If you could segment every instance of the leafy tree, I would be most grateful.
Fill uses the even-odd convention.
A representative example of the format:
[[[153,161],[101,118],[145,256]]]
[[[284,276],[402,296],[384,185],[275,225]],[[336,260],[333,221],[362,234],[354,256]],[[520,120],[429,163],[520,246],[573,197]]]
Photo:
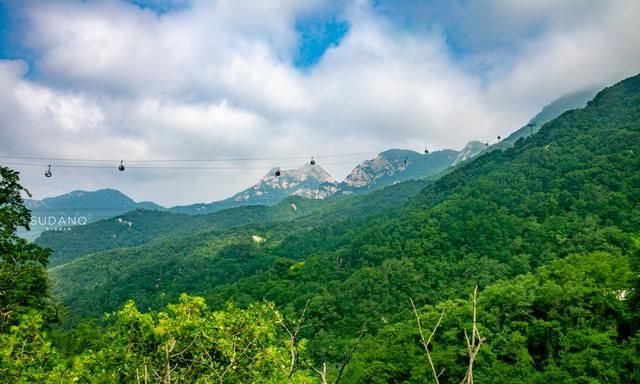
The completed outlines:
[[[46,382],[49,371],[53,369],[56,359],[55,353],[43,329],[45,322],[42,315],[36,311],[29,311],[18,318],[7,332],[0,334],[0,378],[2,382],[23,383]]]
[[[310,382],[309,373],[302,370],[289,372],[289,349],[285,341],[280,338],[280,314],[272,309],[269,304],[254,304],[243,310],[229,304],[224,311],[209,312],[203,298],[181,295],[179,303],[168,305],[166,312],[150,313],[140,313],[133,302],[127,303],[122,309],[112,314],[114,322],[108,329],[102,348],[96,351],[90,350],[75,358],[67,375],[69,380],[92,382],[147,382],[166,383],[177,382],[200,383],[277,383],[285,381],[289,375],[296,383]],[[300,342],[297,348],[304,349],[304,342]]]
[[[31,212],[23,205],[22,193],[29,193],[19,183],[19,173],[0,165],[0,378],[2,382],[24,383],[45,381],[46,372],[54,366],[55,354],[43,328],[54,318],[48,290],[49,285],[45,269],[50,251],[16,236],[17,227],[28,227]]]
[[[6,332],[11,325],[16,324],[21,315],[32,309],[48,312],[44,315],[46,320],[51,320],[51,309],[48,291],[49,285],[45,269],[50,251],[34,244],[30,243],[15,234],[18,227],[28,228],[30,220],[30,213],[23,203],[22,193],[29,192],[19,184],[19,176],[17,172],[8,168],[0,166],[0,332]]]

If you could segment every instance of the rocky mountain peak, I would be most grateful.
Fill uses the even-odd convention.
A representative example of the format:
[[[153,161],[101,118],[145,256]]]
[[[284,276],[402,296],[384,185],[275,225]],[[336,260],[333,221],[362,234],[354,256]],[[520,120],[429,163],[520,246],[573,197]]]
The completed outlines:
[[[466,145],[458,155],[452,164],[455,165],[461,162],[466,161],[476,156],[488,147],[485,143],[478,141],[473,140],[466,144]]]
[[[392,149],[379,154],[373,159],[362,162],[346,177],[342,184],[345,186],[355,188],[362,188],[385,176],[392,176],[398,172],[402,171],[420,156],[417,152],[405,150]],[[407,161],[405,165],[405,158]]]
[[[313,165],[306,163],[295,169],[280,169],[281,173],[279,177],[275,175],[277,168],[272,169],[252,187],[233,196],[231,200],[238,202],[254,202],[257,204],[273,204],[290,195],[297,195],[312,198],[323,198],[329,195],[332,188],[330,187],[337,184],[331,175],[319,165]]]

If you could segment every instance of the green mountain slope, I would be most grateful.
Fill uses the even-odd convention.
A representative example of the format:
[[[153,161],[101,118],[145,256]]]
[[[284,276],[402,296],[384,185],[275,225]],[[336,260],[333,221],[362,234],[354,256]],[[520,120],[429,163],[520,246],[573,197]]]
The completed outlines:
[[[493,284],[480,293],[477,310],[477,319],[480,335],[486,338],[474,367],[475,382],[506,383],[634,383],[640,378],[637,371],[640,361],[637,350],[640,346],[640,339],[629,326],[629,307],[620,294],[630,287],[633,276],[626,256],[602,252],[583,255],[571,255],[564,259],[555,261],[531,273]],[[400,321],[386,324],[376,333],[365,338],[348,370],[344,379],[344,383],[426,383],[432,377],[424,350],[417,340],[418,331],[408,298],[404,298]],[[463,329],[471,333],[472,306],[466,294],[465,299],[448,300],[418,308],[426,332],[430,332],[443,310],[443,317],[430,345],[431,355],[438,372],[444,370],[439,380],[442,384],[459,383],[467,366]]]
[[[372,214],[386,212],[390,214],[418,193],[429,181],[424,180],[407,182],[381,189],[366,196],[337,197],[324,202],[293,197],[274,207],[257,206],[236,208],[207,215],[193,216],[141,211],[133,212],[122,217],[129,218],[144,214],[147,220],[152,215],[159,217],[157,221],[145,220],[147,224],[154,223],[150,230],[137,232],[135,224],[129,227],[115,219],[87,226],[85,233],[77,232],[77,240],[67,234],[58,237],[60,250],[55,252],[53,258],[57,263],[50,271],[57,297],[72,309],[74,319],[86,316],[99,316],[102,312],[116,309],[129,298],[137,297],[144,306],[153,307],[165,305],[175,299],[180,292],[205,293],[243,278],[268,271],[275,259],[274,250],[297,234],[303,237],[309,233],[322,234],[333,227],[337,231],[356,224],[363,225]],[[110,230],[119,231],[114,241],[132,243],[128,248],[111,248],[79,257],[85,251],[93,246],[83,241],[93,234]],[[185,220],[184,228],[177,230],[174,224],[176,216]],[[195,228],[196,223],[203,223],[206,218],[208,224],[207,229]],[[156,226],[165,219],[172,225]],[[108,248],[110,242],[96,242]],[[147,243],[136,247],[135,242]],[[251,212],[256,216],[242,215]],[[292,209],[291,204],[296,204],[296,210]],[[338,220],[341,226],[333,225]]]
[[[554,101],[547,105],[528,122],[533,123],[533,127],[525,126],[520,128],[509,135],[497,144],[490,146],[490,149],[505,149],[513,146],[518,139],[528,137],[533,133],[537,133],[544,124],[556,118],[566,111],[584,107],[596,94],[597,90],[593,89],[576,92],[568,94]]]
[[[305,199],[297,197],[292,197],[275,206],[248,206],[224,210],[210,214],[193,216],[189,215],[147,210],[137,210],[122,214],[115,217],[86,225],[67,232],[46,232],[35,242],[40,245],[55,250],[50,260],[50,266],[60,265],[83,255],[109,249],[137,246],[169,236],[179,237],[192,235],[203,231],[222,230],[251,223],[269,221],[288,220],[309,214],[321,206],[322,201]]]
[[[151,242],[176,237],[183,237],[214,230],[223,230],[254,223],[296,220],[298,227],[307,226],[316,226],[325,223],[371,215],[386,209],[402,206],[411,197],[416,195],[430,180],[419,180],[406,182],[377,190],[367,197],[361,196],[350,197],[338,195],[325,200],[317,200],[291,196],[275,206],[264,206],[260,205],[232,208],[205,215],[188,215],[154,211],[138,210],[80,227],[68,232],[45,232],[35,243],[55,250],[50,259],[50,266],[54,267],[85,255],[105,250],[138,246]]]
[[[116,250],[87,256],[52,270],[56,293],[76,312],[97,314],[113,308],[117,300],[131,297],[150,307],[163,305],[183,290],[203,294],[216,304],[230,298],[245,302],[266,297],[280,304],[298,307],[308,299],[323,310],[314,314],[313,331],[337,329],[341,332],[353,332],[368,318],[369,327],[374,330],[394,317],[405,304],[401,298],[409,295],[430,303],[460,295],[478,283],[482,288],[499,279],[512,277],[572,253],[619,249],[628,243],[628,235],[639,228],[640,165],[640,77],[634,77],[603,91],[584,109],[568,112],[544,126],[537,135],[504,152],[494,151],[463,165],[426,188],[404,208],[395,208],[377,215],[317,224],[271,223],[239,228],[224,234],[218,232],[131,249]],[[84,274],[93,283],[88,287],[74,279]],[[267,238],[265,243],[254,243],[250,237],[255,234]],[[104,296],[115,293],[114,298],[107,306]]]

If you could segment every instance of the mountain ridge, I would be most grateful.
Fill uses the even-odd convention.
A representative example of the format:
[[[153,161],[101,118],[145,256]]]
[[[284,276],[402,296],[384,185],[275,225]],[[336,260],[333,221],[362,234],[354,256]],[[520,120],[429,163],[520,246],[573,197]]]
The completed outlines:
[[[144,307],[161,307],[185,289],[201,292],[215,305],[222,305],[226,299],[233,298],[244,304],[264,297],[283,306],[291,304],[299,310],[308,299],[322,309],[314,326],[329,333],[333,327],[344,332],[330,337],[342,337],[357,330],[365,320],[374,334],[388,321],[398,321],[407,296],[431,303],[467,294],[474,285],[486,286],[500,279],[510,278],[571,254],[619,249],[640,224],[639,192],[640,76],[603,91],[583,109],[565,113],[542,127],[539,133],[505,151],[490,151],[462,164],[435,182],[421,186],[420,192],[403,205],[375,215],[337,221],[332,215],[322,222],[300,222],[264,223],[237,228],[222,236],[202,234],[166,241],[162,248],[151,244],[142,250],[115,249],[82,257],[52,270],[55,290],[66,304],[85,311],[95,311],[94,303],[105,303],[100,311],[109,310],[121,304],[120,300],[133,297]],[[117,281],[104,280],[98,285],[86,287],[70,278],[88,269],[106,276],[117,276]],[[258,243],[251,239],[254,234],[266,240]],[[170,289],[174,297],[164,294]]]

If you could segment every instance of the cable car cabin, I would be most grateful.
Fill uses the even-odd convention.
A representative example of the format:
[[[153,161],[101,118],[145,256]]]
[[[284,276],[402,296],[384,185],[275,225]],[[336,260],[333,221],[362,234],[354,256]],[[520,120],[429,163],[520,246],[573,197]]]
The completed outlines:
[[[121,159],[121,162],[118,168],[118,169],[120,172],[125,171],[125,165],[124,167],[123,162]]]
[[[45,172],[45,177],[52,177],[51,166],[49,165],[47,170]]]
[[[281,172],[279,167],[278,167],[275,172],[275,176],[277,177],[281,176]]]

